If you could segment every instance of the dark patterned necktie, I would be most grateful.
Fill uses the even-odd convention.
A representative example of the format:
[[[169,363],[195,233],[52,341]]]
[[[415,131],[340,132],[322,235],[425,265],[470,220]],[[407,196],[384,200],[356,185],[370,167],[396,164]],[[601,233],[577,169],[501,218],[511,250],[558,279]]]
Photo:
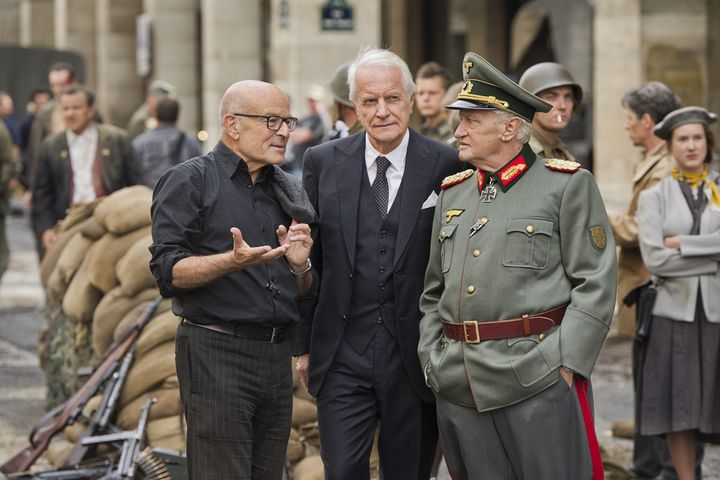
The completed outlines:
[[[389,197],[389,189],[386,172],[390,165],[390,161],[386,157],[378,156],[376,160],[377,170],[377,174],[371,188],[379,209],[382,219],[384,220],[387,214]]]

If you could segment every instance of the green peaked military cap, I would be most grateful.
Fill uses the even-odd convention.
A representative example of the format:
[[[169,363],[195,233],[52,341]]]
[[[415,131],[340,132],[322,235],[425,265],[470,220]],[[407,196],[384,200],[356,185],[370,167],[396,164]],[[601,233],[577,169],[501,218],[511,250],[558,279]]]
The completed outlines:
[[[478,54],[469,51],[463,58],[463,78],[466,82],[458,95],[456,101],[446,107],[450,109],[473,109],[480,110],[501,109],[515,114],[531,122],[536,111],[545,112],[551,110],[552,106],[518,85]]]

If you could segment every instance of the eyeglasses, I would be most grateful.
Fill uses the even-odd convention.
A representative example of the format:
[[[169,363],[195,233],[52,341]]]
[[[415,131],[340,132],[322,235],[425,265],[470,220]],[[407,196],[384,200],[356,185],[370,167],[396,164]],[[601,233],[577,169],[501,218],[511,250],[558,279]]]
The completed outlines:
[[[236,116],[254,118],[262,118],[266,120],[267,128],[272,131],[279,131],[282,126],[283,122],[287,124],[289,131],[294,131],[297,125],[298,119],[294,117],[284,117],[269,115],[257,115],[237,113],[232,113],[232,115]]]

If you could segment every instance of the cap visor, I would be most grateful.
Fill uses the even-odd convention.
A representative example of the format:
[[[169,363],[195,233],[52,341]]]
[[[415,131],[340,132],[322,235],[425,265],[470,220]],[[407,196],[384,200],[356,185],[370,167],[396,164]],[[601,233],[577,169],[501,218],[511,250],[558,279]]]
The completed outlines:
[[[494,110],[499,109],[495,106],[489,105],[488,104],[472,102],[465,100],[456,100],[456,101],[446,106],[447,109],[460,110],[468,109],[471,110]]]

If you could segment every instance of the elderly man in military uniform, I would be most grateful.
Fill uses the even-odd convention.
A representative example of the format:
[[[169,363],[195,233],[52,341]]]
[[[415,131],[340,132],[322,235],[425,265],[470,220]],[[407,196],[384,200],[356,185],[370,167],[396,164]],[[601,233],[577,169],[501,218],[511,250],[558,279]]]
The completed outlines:
[[[591,175],[574,162],[537,156],[527,144],[533,114],[551,110],[551,106],[515,84],[481,57],[469,52],[463,60],[465,85],[450,108],[460,110],[460,123],[454,135],[459,139],[460,159],[475,167],[445,179],[436,207],[430,255],[420,304],[422,313],[418,352],[426,381],[435,394],[441,445],[454,479],[602,479],[603,470],[592,418],[591,391],[588,381],[612,318],[616,283],[615,248],[601,196]]]
[[[558,136],[569,124],[573,111],[577,109],[582,99],[583,93],[582,89],[565,67],[557,63],[551,62],[543,62],[528,68],[518,81],[520,86],[552,106],[548,112],[537,111],[532,121],[533,131],[529,143],[530,147],[535,153],[544,157],[575,161],[575,158]]]

